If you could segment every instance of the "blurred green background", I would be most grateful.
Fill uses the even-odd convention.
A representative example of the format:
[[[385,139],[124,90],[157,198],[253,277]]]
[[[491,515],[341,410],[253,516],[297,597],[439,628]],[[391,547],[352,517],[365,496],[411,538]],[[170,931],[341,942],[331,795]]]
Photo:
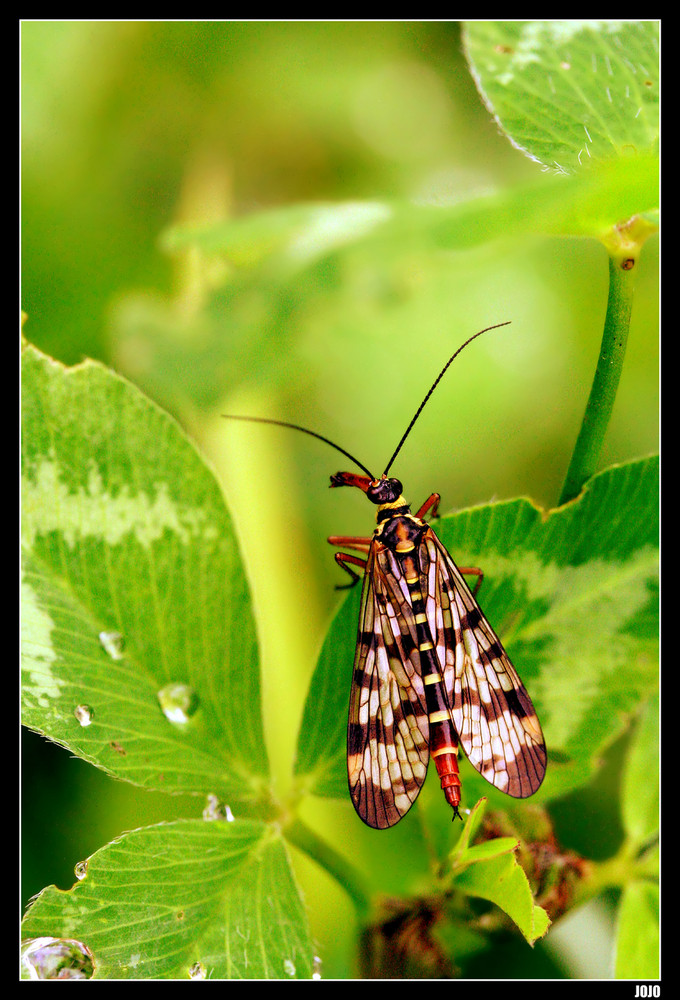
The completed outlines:
[[[337,604],[337,571],[324,538],[330,533],[367,534],[373,525],[363,497],[327,490],[328,475],[344,465],[330,450],[302,435],[221,420],[221,412],[263,415],[304,424],[335,440],[380,473],[429,385],[453,350],[479,328],[507,320],[513,325],[483,337],[459,358],[429,404],[394,470],[417,505],[434,489],[442,494],[442,510],[525,494],[545,506],[555,505],[579,426],[598,353],[607,296],[607,253],[596,241],[533,236],[457,252],[413,243],[348,248],[287,272],[262,263],[238,266],[191,251],[165,253],[163,235],[169,226],[211,224],[297,203],[403,199],[446,205],[537,178],[541,171],[502,136],[475,89],[462,52],[458,22],[22,22],[22,301],[27,339],[66,365],[97,357],[128,377],[180,419],[216,470],[239,530],[260,618],[266,724],[275,775],[285,791],[305,691],[329,616]],[[74,865],[122,830],[179,815],[200,815],[201,804],[130,790],[30,733],[24,740],[23,902],[48,883],[70,887]],[[658,448],[658,242],[650,239],[642,252],[628,355],[601,466],[651,453]],[[556,812],[562,838],[589,857],[605,857],[616,847],[617,745],[597,785]],[[345,974],[353,918],[343,892],[299,861],[327,974]],[[332,941],[340,913],[349,927],[347,942]],[[344,817],[348,803],[319,806]]]

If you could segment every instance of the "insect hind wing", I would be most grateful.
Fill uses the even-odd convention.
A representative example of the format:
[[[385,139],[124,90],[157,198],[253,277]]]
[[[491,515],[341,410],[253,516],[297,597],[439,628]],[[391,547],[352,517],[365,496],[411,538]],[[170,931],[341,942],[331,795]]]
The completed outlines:
[[[453,721],[465,754],[475,769],[494,786],[513,797],[524,798],[533,794],[542,783],[547,763],[547,754],[540,724],[530,698],[500,641],[484,616],[463,577],[439,539],[432,533],[437,567],[434,586],[439,590],[431,597],[439,606],[438,645],[445,650],[445,684],[452,710]]]

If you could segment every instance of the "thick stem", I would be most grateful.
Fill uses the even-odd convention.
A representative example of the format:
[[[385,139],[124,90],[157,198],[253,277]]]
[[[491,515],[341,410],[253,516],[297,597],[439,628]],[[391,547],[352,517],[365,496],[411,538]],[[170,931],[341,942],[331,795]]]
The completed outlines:
[[[296,819],[285,827],[285,835],[291,843],[303,851],[337,880],[353,901],[360,917],[364,919],[370,908],[370,892],[360,872],[346,859],[300,820]]]
[[[602,343],[596,370],[582,423],[560,498],[559,505],[564,504],[578,495],[586,482],[597,470],[602,446],[614,405],[624,360],[631,315],[637,259],[632,256],[622,258],[621,254],[609,253],[609,291]]]

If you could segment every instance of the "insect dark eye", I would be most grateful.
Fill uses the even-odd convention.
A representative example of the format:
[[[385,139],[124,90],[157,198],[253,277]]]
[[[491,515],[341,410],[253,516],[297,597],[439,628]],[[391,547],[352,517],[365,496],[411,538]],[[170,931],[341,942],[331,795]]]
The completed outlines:
[[[401,482],[397,479],[388,479],[386,480],[380,479],[367,488],[367,498],[377,505],[379,504],[390,503],[398,499],[402,492],[403,488]]]

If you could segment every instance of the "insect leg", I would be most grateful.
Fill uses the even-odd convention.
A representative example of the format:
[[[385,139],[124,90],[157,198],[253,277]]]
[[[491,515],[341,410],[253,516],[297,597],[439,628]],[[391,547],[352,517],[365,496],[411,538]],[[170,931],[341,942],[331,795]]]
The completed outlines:
[[[484,575],[483,571],[477,567],[458,567],[459,573],[466,575],[475,575],[477,578],[476,582],[472,591],[472,595],[475,596],[479,590],[483,581]]]
[[[339,552],[335,554],[335,561],[349,574],[352,579],[350,584],[338,586],[336,589],[346,589],[355,585],[361,577],[350,568],[349,564],[357,565],[365,569],[366,563],[365,559],[345,553]],[[367,553],[371,543],[371,538],[352,536],[330,536],[327,540],[332,546],[341,546],[358,550]]]
[[[433,493],[425,502],[417,512],[415,516],[418,518],[423,519],[426,513],[431,512],[431,517],[436,518],[440,499],[440,495],[437,493]]]
[[[327,540],[330,544],[336,547],[345,547],[367,551],[370,547],[371,539],[366,537],[346,536],[329,536]]]
[[[335,589],[346,589],[354,586],[361,577],[351,568],[349,564],[360,566],[365,569],[366,561],[358,557],[344,553],[339,552],[334,555],[337,564],[349,574],[351,578],[351,583],[344,585],[338,585]]]

